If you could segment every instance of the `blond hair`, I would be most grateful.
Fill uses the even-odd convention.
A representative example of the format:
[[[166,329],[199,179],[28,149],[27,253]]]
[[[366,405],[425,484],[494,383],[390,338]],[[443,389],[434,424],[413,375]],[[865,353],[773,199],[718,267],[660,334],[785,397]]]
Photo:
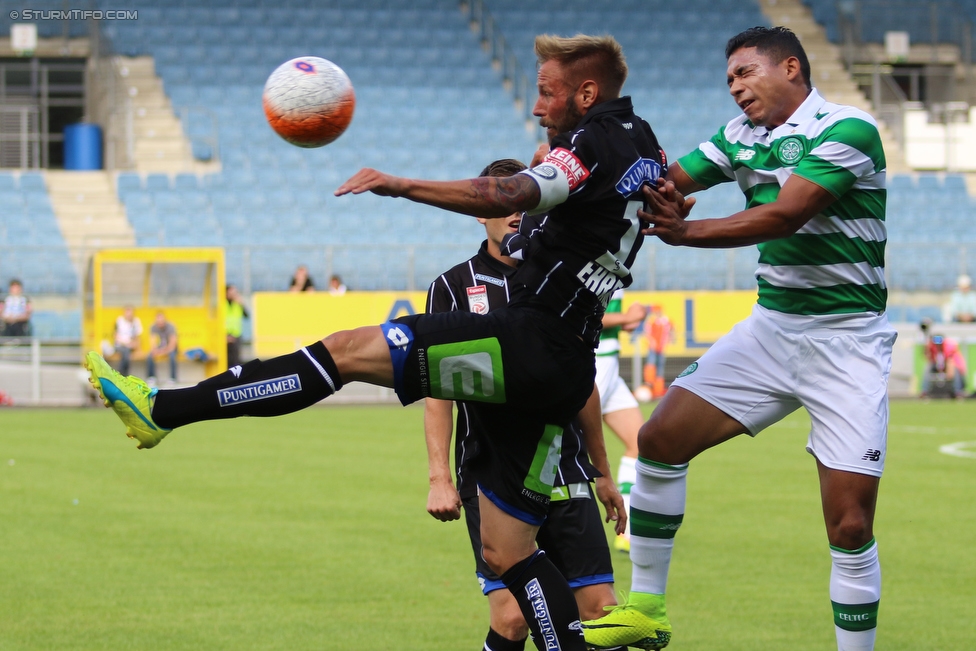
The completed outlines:
[[[556,61],[569,73],[567,81],[572,85],[576,85],[588,79],[596,80],[601,94],[606,100],[618,97],[628,74],[628,69],[621,45],[611,35],[595,36],[580,34],[571,37],[561,37],[543,33],[535,38],[535,52],[540,65],[552,60]]]

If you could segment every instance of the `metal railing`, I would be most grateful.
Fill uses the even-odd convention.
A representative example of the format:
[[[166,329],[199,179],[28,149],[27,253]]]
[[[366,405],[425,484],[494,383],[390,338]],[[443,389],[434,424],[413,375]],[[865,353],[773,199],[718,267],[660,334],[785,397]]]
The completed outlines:
[[[29,337],[0,337],[0,391],[16,405],[82,405],[87,399],[87,388],[80,375],[81,343],[78,338],[48,338],[33,336]]]

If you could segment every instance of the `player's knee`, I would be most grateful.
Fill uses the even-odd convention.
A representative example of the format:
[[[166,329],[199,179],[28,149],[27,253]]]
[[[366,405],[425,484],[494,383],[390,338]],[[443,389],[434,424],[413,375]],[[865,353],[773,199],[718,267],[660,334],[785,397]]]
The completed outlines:
[[[582,621],[597,619],[605,615],[604,607],[616,605],[617,601],[613,591],[613,584],[603,583],[588,586],[575,590],[578,607]]]
[[[503,574],[516,563],[519,559],[513,557],[503,549],[500,549],[483,542],[482,555],[485,561],[491,570],[500,577]]]
[[[491,613],[491,628],[504,638],[514,641],[523,640],[528,636],[529,630],[524,618],[517,604],[513,599],[510,607],[500,609]]]
[[[669,429],[662,419],[653,417],[641,426],[638,436],[638,443],[639,453],[641,457],[663,463],[681,463],[672,459],[674,453],[673,446],[669,444]]]
[[[829,541],[831,545],[847,550],[855,550],[860,548],[870,541],[873,535],[872,524],[864,513],[849,513],[840,519],[828,532]]]

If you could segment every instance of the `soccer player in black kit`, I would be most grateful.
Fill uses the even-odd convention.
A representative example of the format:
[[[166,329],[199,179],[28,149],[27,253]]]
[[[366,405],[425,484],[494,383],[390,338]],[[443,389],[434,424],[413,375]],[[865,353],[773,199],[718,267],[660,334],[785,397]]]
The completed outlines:
[[[473,469],[480,483],[493,487],[480,492],[484,558],[516,598],[539,649],[585,650],[577,606],[568,583],[534,543],[538,527],[519,517],[544,517],[548,510],[561,430],[578,414],[592,393],[595,372],[593,347],[598,343],[602,314],[613,291],[632,283],[630,270],[643,240],[637,211],[642,205],[641,186],[654,183],[666,171],[664,155],[649,125],[634,114],[630,98],[619,96],[628,70],[619,44],[610,36],[543,37],[536,37],[539,97],[533,111],[549,134],[551,151],[539,165],[511,177],[439,182],[396,177],[364,168],[336,190],[337,195],[367,192],[412,200],[463,214],[491,218],[523,211],[549,215],[544,228],[528,241],[523,263],[512,278],[510,307],[480,315],[464,312],[404,316],[384,324],[335,333],[292,354],[266,360],[254,360],[188,388],[156,391],[137,378],[120,376],[94,351],[85,356],[92,382],[143,448],[154,446],[173,429],[199,421],[242,416],[275,416],[309,407],[354,380],[394,388],[404,405],[422,398],[458,399],[498,406],[499,418],[517,418],[522,433],[532,428],[533,436],[505,437],[506,429],[497,430],[496,454],[481,454]]]
[[[608,514],[620,513],[615,530],[622,531],[626,521],[621,512],[623,500],[611,477],[603,436],[599,394],[594,392],[581,415],[564,429],[549,513],[544,520],[532,516],[522,517],[540,525],[536,541],[572,587],[583,620],[604,615],[604,607],[616,605],[610,552],[591,482],[596,483],[596,496],[605,504]],[[455,446],[456,489],[449,463],[453,420],[453,402],[426,398],[424,426],[428,452],[430,488],[426,510],[434,517],[445,522],[461,518],[461,505],[474,553],[477,578],[489,604],[490,627],[483,646],[483,651],[523,651],[528,630],[516,600],[482,557],[479,485],[469,466],[484,446],[494,445],[489,427],[518,428],[519,422],[493,423],[492,407],[481,403],[458,401]],[[427,313],[466,311],[482,314],[507,306],[510,298],[509,278],[514,275],[520,254],[518,243],[525,242],[525,236],[539,229],[538,218],[516,213],[506,218],[478,219],[485,225],[487,237],[475,256],[438,275],[428,290]],[[511,176],[527,168],[517,160],[505,159],[492,162],[479,176]]]

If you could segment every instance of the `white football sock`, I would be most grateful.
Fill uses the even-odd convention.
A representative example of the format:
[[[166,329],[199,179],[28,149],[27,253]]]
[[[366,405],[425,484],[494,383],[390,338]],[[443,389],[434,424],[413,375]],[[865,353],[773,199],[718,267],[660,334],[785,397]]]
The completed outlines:
[[[634,484],[636,483],[636,459],[631,457],[621,457],[617,475],[617,484],[623,499],[625,511],[628,513],[628,521],[626,526],[625,535],[629,536],[630,532],[629,511],[630,513],[630,494]]]
[[[831,546],[832,568],[830,578],[830,598],[832,603],[838,651],[873,651],[876,637],[877,616],[881,590],[881,573],[876,541],[872,540],[859,550],[850,551]]]
[[[664,594],[673,546],[673,538],[682,521],[685,507],[687,465],[673,466],[658,463],[641,458],[636,465],[637,479],[631,492],[631,529],[632,591],[641,593]]]

